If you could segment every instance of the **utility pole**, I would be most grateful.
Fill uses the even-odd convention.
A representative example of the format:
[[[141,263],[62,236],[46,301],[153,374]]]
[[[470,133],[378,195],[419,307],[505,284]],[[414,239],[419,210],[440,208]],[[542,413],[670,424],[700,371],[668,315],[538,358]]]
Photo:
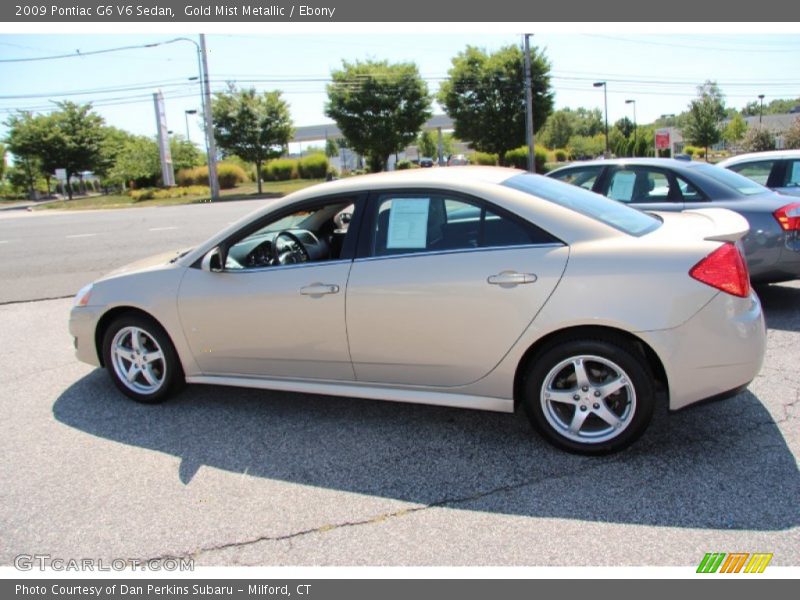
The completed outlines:
[[[529,41],[530,34],[525,33],[524,36],[524,63],[525,77],[526,123],[526,137],[528,148],[528,171],[535,174],[535,158],[533,117],[531,67]]]
[[[604,93],[605,131],[605,151],[604,158],[610,158],[609,142],[608,131],[608,121],[607,98],[607,81],[602,81],[593,83],[593,87],[603,87]]]
[[[202,73],[202,90],[204,101],[203,106],[208,153],[208,158],[209,180],[211,195],[211,201],[218,201],[220,195],[217,171],[217,163],[216,158],[217,154],[213,128],[213,123],[211,113],[211,101],[210,86],[208,74],[207,54],[205,42],[205,37],[203,33],[199,34],[200,42]]]

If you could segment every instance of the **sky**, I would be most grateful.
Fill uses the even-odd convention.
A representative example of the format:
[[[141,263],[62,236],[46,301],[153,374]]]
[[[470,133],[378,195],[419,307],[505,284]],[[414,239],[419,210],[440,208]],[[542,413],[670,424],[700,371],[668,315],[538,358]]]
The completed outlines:
[[[626,116],[641,123],[651,122],[661,115],[682,112],[696,93],[696,87],[707,79],[718,81],[728,106],[740,108],[764,93],[765,100],[800,97],[800,25],[784,26],[779,33],[720,32],[718,27],[700,25],[672,33],[659,33],[658,23],[648,27],[630,24],[555,27],[539,24],[526,24],[534,33],[531,43],[544,51],[550,63],[556,108],[603,108],[603,90],[592,85],[596,81],[607,81],[609,123]],[[92,103],[108,124],[139,134],[155,136],[156,126],[152,95],[158,89],[164,91],[168,129],[185,136],[199,143],[202,137],[197,115],[187,116],[184,111],[200,109],[199,84],[188,79],[199,74],[195,46],[186,41],[85,56],[79,53],[164,42],[180,37],[198,38],[196,30],[175,31],[126,33],[126,26],[111,34],[0,33],[0,122],[18,109],[49,112],[60,99]],[[259,31],[250,27],[237,34],[228,27],[206,34],[212,91],[224,88],[227,81],[262,90],[282,90],[296,127],[331,122],[324,114],[326,79],[345,60],[383,59],[414,62],[433,93],[451,66],[451,59],[469,44],[492,50],[511,44],[520,44],[523,24],[472,26],[459,33],[457,24],[444,31],[441,26],[381,28],[339,28],[332,24],[312,30]],[[70,58],[16,62],[4,61],[45,57],[70,53]],[[0,123],[0,139],[7,128]],[[444,112],[435,104],[434,113]]]

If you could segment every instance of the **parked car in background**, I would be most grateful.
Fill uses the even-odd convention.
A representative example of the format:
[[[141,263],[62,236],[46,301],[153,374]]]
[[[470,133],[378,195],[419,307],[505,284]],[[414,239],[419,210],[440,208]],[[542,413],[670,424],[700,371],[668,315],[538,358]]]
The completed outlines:
[[[448,166],[464,166],[469,164],[469,159],[463,154],[456,154],[449,157],[447,162]]]
[[[748,230],[746,220],[730,211],[714,210],[655,217],[572,186],[517,170],[491,167],[465,167],[457,169],[416,169],[343,179],[314,186],[274,201],[192,249],[143,261],[97,281],[78,292],[69,322],[79,360],[106,368],[117,388],[137,402],[161,402],[184,382],[226,385],[510,412],[522,406],[536,429],[551,443],[570,451],[597,455],[622,449],[645,432],[658,399],[665,397],[674,410],[710,397],[733,394],[758,374],[765,350],[765,328],[760,302],[750,288],[746,265],[735,242]],[[656,395],[656,381],[666,393]]]
[[[428,168],[433,167],[435,162],[433,158],[429,157],[423,157],[419,159],[419,166],[423,168]]]
[[[729,169],[783,194],[800,196],[800,149],[742,154],[729,158],[716,165]]]
[[[743,238],[742,242],[753,282],[772,283],[800,278],[800,204],[795,198],[783,196],[737,173],[703,162],[692,162],[654,158],[615,159],[577,163],[551,171],[547,176],[576,185],[637,208],[649,211],[680,211],[699,208],[716,207],[734,210],[746,218],[750,225],[750,233]]]

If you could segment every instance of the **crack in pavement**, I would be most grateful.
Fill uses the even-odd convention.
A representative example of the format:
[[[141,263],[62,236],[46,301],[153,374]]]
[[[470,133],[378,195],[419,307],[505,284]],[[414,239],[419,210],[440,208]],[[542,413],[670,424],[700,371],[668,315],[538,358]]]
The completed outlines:
[[[465,496],[453,498],[446,498],[420,506],[405,508],[396,511],[381,513],[375,516],[359,520],[327,524],[281,535],[272,536],[266,535],[247,540],[230,542],[213,546],[204,547],[184,555],[178,556],[157,557],[149,560],[177,559],[186,558],[196,559],[205,554],[250,546],[264,542],[280,542],[319,533],[324,533],[338,529],[368,525],[384,522],[394,518],[399,518],[430,509],[463,504],[482,499],[494,495],[514,491],[546,481],[555,481],[574,477],[608,465],[620,462],[622,458],[611,459],[600,458],[598,463],[591,459],[585,459],[584,463],[591,462],[584,468],[579,468],[563,474],[546,474],[533,479],[506,485]]]

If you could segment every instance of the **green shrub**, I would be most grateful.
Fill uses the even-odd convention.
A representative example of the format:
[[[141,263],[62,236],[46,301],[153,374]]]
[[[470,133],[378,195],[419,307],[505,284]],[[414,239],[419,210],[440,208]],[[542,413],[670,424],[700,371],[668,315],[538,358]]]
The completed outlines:
[[[149,200],[155,198],[155,191],[152,189],[145,189],[141,190],[134,190],[129,192],[129,196],[133,199],[134,202],[138,202],[144,200]]]
[[[231,189],[242,183],[246,182],[248,179],[246,172],[239,165],[223,162],[218,165],[218,178],[220,189]]]
[[[697,149],[694,147],[688,145],[684,147],[683,152],[691,157],[694,156],[695,153]]]
[[[521,146],[521,147],[508,151],[505,155],[506,164],[520,169],[527,169],[528,153],[528,146]],[[544,172],[547,159],[547,150],[537,145],[534,150],[534,158],[536,171],[540,173]]]
[[[555,161],[558,162],[564,162],[568,159],[568,154],[566,149],[555,149],[554,153]]]
[[[285,158],[271,160],[266,163],[262,169],[262,179],[269,181],[284,181],[299,177],[298,160]]]
[[[325,177],[329,167],[329,162],[324,153],[311,154],[299,159],[297,166],[299,177],[303,179],[319,179]]]
[[[217,172],[220,189],[230,189],[248,180],[246,172],[238,165],[225,162],[222,162],[217,164]],[[176,175],[176,183],[180,186],[208,186],[208,166],[202,166],[189,169],[180,169]]]
[[[401,160],[396,163],[395,168],[397,170],[406,170],[411,169],[417,167],[410,160],[404,159],[406,160]]]
[[[496,154],[485,153],[476,151],[469,156],[470,163],[476,165],[493,166],[497,164],[498,158]]]

